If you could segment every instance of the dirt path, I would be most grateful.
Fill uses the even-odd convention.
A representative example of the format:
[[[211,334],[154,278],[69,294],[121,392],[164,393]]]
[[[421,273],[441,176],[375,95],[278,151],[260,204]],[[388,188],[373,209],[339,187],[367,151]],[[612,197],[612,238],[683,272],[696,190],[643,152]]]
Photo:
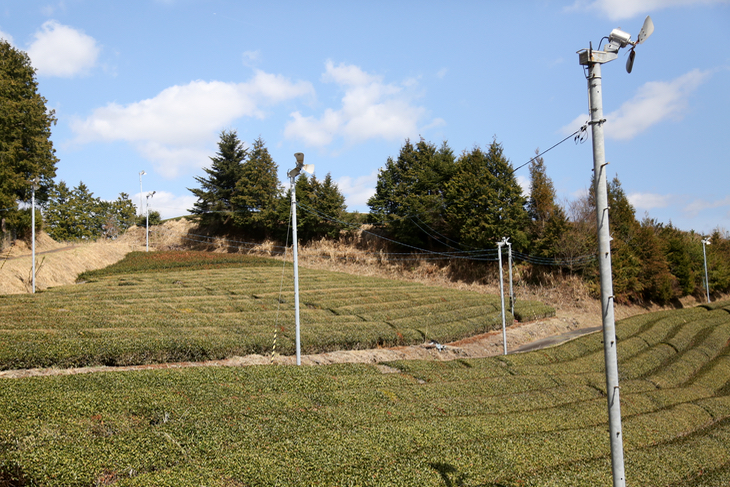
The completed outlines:
[[[363,350],[341,351],[301,356],[302,365],[322,365],[340,363],[377,363],[399,360],[428,360],[443,361],[464,358],[475,358],[499,355],[503,354],[502,331],[498,330],[444,345],[432,343],[409,346]],[[228,359],[199,362],[187,362],[111,367],[113,366],[98,366],[62,369],[58,368],[43,368],[0,371],[0,378],[18,378],[77,374],[114,371],[158,370],[161,369],[218,366],[283,365],[293,365],[297,362],[295,356],[278,356],[249,355],[233,357]],[[580,328],[580,323],[573,319],[557,317],[528,323],[514,325],[507,328],[508,352],[513,353],[522,351],[521,347],[532,344],[535,349],[555,345],[589,332],[595,331],[596,327]]]

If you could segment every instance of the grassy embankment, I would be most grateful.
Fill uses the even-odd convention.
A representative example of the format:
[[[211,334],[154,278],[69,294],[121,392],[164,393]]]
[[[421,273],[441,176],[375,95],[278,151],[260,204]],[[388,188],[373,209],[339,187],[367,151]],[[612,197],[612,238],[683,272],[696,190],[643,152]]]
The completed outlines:
[[[82,375],[0,381],[0,485],[611,485],[601,334],[590,335],[546,351],[452,362],[390,362],[394,374],[369,365],[336,365],[323,367],[255,366]],[[645,314],[624,320],[618,326],[627,482],[634,485],[726,485],[730,480],[730,302],[709,307]],[[213,269],[189,273],[126,274],[99,278],[99,282],[57,290],[39,296],[74,296],[76,289],[93,289],[100,306],[127,299],[147,299],[133,305],[141,311],[158,306],[151,297],[155,289],[168,290],[167,280],[202,284],[188,287],[207,294],[202,282],[213,282],[231,269]],[[238,301],[212,292],[221,302],[201,313],[211,317],[232,312],[224,308]],[[68,299],[68,305],[90,306],[80,294]],[[385,296],[424,287],[393,290],[381,281]],[[383,305],[369,302],[369,312],[386,312]],[[248,275],[252,280],[262,275],[236,270],[239,281]],[[206,286],[236,291],[234,284]],[[355,296],[362,289],[350,283],[347,288]],[[329,288],[328,299],[336,300],[334,288]],[[259,282],[260,294],[271,292]],[[125,328],[135,336],[137,327]]]

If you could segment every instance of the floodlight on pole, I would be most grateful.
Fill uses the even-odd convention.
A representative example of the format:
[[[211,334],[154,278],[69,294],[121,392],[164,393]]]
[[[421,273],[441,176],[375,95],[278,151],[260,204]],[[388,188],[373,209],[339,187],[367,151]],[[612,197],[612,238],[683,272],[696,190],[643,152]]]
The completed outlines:
[[[631,45],[631,52],[626,66],[627,72],[631,72],[635,56],[634,49],[651,35],[654,29],[651,18],[647,17],[636,41],[632,43],[630,34],[614,28],[609,37],[609,42],[603,51],[596,51],[591,48],[578,51],[580,64],[588,68],[587,78],[588,82],[590,117],[589,123],[592,127],[594,186],[597,224],[604,353],[606,373],[606,388],[608,407],[613,487],[625,487],[623,445],[616,343],[610,240],[606,167],[603,126],[605,120],[603,116],[601,78],[601,65],[617,58],[619,49]]]
[[[156,191],[154,191],[146,195],[146,206],[145,204],[146,210],[146,251],[149,252],[149,199],[155,195]]]
[[[32,195],[32,259],[32,293],[35,293],[36,287],[36,262],[35,253],[36,255],[35,246],[36,237],[35,230],[35,193],[39,188],[39,178],[35,177],[34,179],[30,181],[31,185]]]
[[[702,239],[703,251],[704,264],[705,278],[705,286],[706,290],[707,302],[710,303],[709,284],[708,273],[706,253],[706,246],[711,244],[710,237],[706,237],[708,238]]]
[[[294,285],[295,309],[295,337],[296,359],[296,365],[301,365],[300,315],[298,275],[298,252],[297,231],[296,208],[296,179],[302,171],[312,174],[314,171],[314,165],[310,164],[304,164],[304,154],[297,151],[294,155],[296,159],[297,163],[296,167],[287,172],[287,176],[290,178],[291,188],[291,202],[292,224],[293,237]]]
[[[140,200],[139,213],[140,217],[143,213],[142,198],[142,176],[148,174],[143,170],[139,172],[140,192]]]

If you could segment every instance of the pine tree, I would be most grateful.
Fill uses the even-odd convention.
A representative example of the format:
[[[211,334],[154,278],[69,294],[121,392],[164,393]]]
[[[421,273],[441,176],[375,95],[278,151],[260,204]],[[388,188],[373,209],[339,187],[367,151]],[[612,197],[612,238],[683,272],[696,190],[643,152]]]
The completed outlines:
[[[393,239],[413,245],[441,245],[443,237],[438,236],[447,230],[444,215],[446,184],[451,178],[455,169],[455,160],[453,152],[445,141],[440,148],[421,139],[415,146],[407,139],[396,160],[389,157],[384,168],[379,171],[375,194],[368,201],[373,222],[384,223]]]
[[[47,100],[38,93],[35,72],[26,53],[16,49],[4,40],[0,40],[0,205],[3,233],[7,230],[22,230],[30,228],[30,213],[18,211],[17,201],[30,202],[31,196],[31,179],[38,177],[40,188],[35,194],[36,200],[42,203],[46,201],[55,176],[57,159],[50,139],[51,127],[56,121],[53,110],[46,110]],[[27,213],[28,219],[23,216]]]
[[[208,177],[194,177],[201,187],[193,189],[188,188],[198,199],[190,211],[193,215],[200,215],[200,222],[205,225],[226,225],[231,221],[235,208],[232,200],[235,195],[236,185],[241,178],[243,165],[248,156],[248,151],[238,137],[236,131],[225,131],[221,131],[217,155],[211,158],[211,168],[203,168]]]
[[[446,214],[449,224],[462,243],[474,247],[493,247],[504,237],[510,238],[514,249],[525,250],[528,243],[526,232],[529,217],[525,208],[526,202],[509,161],[504,157],[502,145],[494,140],[485,153],[477,146],[470,152],[464,152],[457,161],[456,173],[446,186]]]
[[[234,221],[236,225],[243,228],[254,237],[266,237],[276,224],[277,202],[282,190],[278,177],[278,167],[270,155],[264,141],[260,137],[255,140],[246,160],[242,165],[239,178],[235,186],[235,195],[230,199],[236,211]]]

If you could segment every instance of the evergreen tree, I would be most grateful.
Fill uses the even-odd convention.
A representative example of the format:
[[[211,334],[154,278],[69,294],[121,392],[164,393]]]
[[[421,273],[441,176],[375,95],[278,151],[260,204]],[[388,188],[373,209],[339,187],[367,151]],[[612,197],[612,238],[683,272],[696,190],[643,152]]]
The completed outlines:
[[[486,153],[476,146],[471,152],[464,152],[457,161],[456,174],[446,185],[446,216],[451,227],[462,243],[476,247],[493,247],[504,237],[510,237],[514,250],[525,250],[528,243],[526,232],[529,217],[525,208],[526,202],[511,165],[504,156],[502,146],[495,140],[490,145]]]
[[[234,215],[234,221],[236,225],[243,228],[254,236],[259,237],[267,236],[276,223],[277,207],[277,202],[282,190],[278,177],[278,167],[271,157],[263,141],[260,137],[255,140],[246,160],[242,165],[239,178],[235,186],[235,192],[231,199],[232,204],[236,211]]]
[[[114,202],[101,202],[104,209],[103,226],[102,224],[104,237],[113,239],[124,233],[129,227],[135,223],[136,217],[136,209],[128,194],[122,192]]]
[[[208,177],[194,177],[201,187],[193,189],[187,188],[198,198],[190,212],[199,216],[202,224],[209,225],[228,224],[231,220],[235,207],[232,201],[235,195],[236,186],[242,176],[243,164],[248,156],[248,151],[238,137],[236,131],[225,131],[221,131],[217,155],[211,158],[211,168],[203,168]]]
[[[564,211],[556,201],[556,195],[552,180],[547,175],[543,158],[536,156],[530,163],[529,169],[531,178],[530,193],[527,204],[527,210],[531,220],[529,231],[531,243],[531,253],[543,257],[557,257],[561,249],[562,236],[568,231],[568,222]],[[536,155],[540,153],[538,148]]]
[[[50,139],[51,127],[56,121],[53,111],[45,109],[47,100],[38,93],[35,72],[26,53],[16,49],[4,40],[0,40],[0,205],[3,233],[7,230],[22,230],[30,228],[30,212],[18,212],[17,201],[30,202],[31,196],[31,179],[38,177],[40,188],[35,195],[38,202],[46,201],[55,176],[57,159]],[[28,218],[23,217],[23,213],[28,213]]]
[[[310,179],[305,175],[298,177],[296,185],[298,207],[298,222],[297,229],[299,238],[304,241],[325,238],[337,238],[340,232],[345,226],[342,222],[345,217],[346,206],[344,197],[340,192],[336,184],[332,181],[331,174],[328,173],[323,181],[319,181],[313,175]],[[288,195],[290,202],[291,194],[289,190]]]
[[[440,148],[421,139],[415,146],[407,139],[396,160],[389,157],[384,168],[379,171],[375,194],[368,201],[373,221],[385,224],[390,234],[395,239],[413,245],[442,245],[444,238],[438,235],[446,233],[447,229],[443,211],[445,206],[446,183],[451,179],[455,169],[455,158],[453,152],[445,141]]]
[[[68,241],[76,238],[74,233],[76,224],[75,208],[73,206],[73,196],[71,190],[63,180],[52,186],[48,203],[48,207],[44,215],[44,222],[46,231],[50,237],[57,241]]]
[[[126,193],[121,193],[116,201],[110,202],[102,200],[94,196],[87,186],[81,181],[74,189],[69,189],[64,180],[52,186],[48,203],[43,219],[47,233],[54,239],[58,241],[66,241],[84,239],[93,239],[103,236],[110,238],[114,238],[127,229],[134,221],[136,208]]]

